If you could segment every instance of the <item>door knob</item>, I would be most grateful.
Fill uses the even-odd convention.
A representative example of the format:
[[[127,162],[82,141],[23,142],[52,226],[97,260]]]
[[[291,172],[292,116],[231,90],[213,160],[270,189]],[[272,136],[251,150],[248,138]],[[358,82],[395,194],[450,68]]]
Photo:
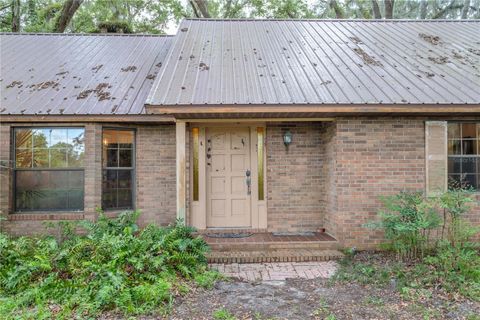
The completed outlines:
[[[247,190],[247,194],[250,195],[251,193],[251,172],[250,170],[246,170],[246,178]]]

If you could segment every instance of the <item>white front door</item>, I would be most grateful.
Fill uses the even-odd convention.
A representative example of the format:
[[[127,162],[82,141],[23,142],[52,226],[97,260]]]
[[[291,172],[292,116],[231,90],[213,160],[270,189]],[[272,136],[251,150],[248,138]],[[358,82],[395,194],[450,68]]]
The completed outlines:
[[[207,212],[207,227],[216,228],[247,228],[251,227],[251,187],[252,181],[248,182],[252,177],[250,165],[251,164],[250,153],[250,127],[223,128],[214,128],[206,128],[206,152]]]

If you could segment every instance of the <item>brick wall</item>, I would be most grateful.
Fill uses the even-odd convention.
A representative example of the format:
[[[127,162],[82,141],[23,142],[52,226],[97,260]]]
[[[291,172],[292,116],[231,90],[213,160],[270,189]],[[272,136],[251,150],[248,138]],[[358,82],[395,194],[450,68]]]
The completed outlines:
[[[324,173],[324,168],[326,161],[325,135],[327,130],[324,123],[277,123],[267,125],[266,134],[267,210],[268,230],[284,232],[315,231],[323,227],[323,215],[326,202],[325,189],[326,177]],[[292,143],[287,149],[283,143],[283,133],[288,129],[292,134]]]
[[[337,214],[335,214],[337,210],[337,190],[336,167],[337,147],[336,142],[337,144],[336,132],[337,126],[335,122],[326,124],[326,130],[324,136],[325,153],[326,155],[323,173],[326,179],[325,183],[325,204],[324,227],[329,234],[336,238],[338,237],[337,233],[338,227]]]
[[[381,205],[378,196],[394,194],[404,190],[425,190],[425,118],[385,118],[340,118],[335,122],[313,123],[270,123],[267,127],[266,143],[267,155],[267,170],[268,230],[273,231],[312,231],[323,227],[344,245],[368,249],[382,241],[382,234],[363,227],[364,223],[374,218]],[[137,145],[136,198],[137,207],[142,211],[141,224],[153,222],[164,225],[174,221],[176,215],[175,156],[175,125],[131,125],[137,129],[136,141]],[[14,234],[38,233],[45,231],[43,221],[95,219],[95,208],[101,204],[101,124],[83,124],[86,130],[85,185],[85,213],[39,213],[11,214],[11,172],[3,167],[10,163],[10,125],[0,124],[0,214],[9,219],[0,223],[0,228]],[[468,218],[475,224],[480,226],[480,194]],[[292,132],[293,142],[287,151],[283,143],[283,134],[287,129]]]
[[[7,216],[10,209],[10,190],[11,186],[10,173],[11,172],[8,168],[11,166],[10,151],[11,138],[10,137],[10,127],[1,123],[0,124],[0,231],[2,231],[2,225],[3,227],[2,219],[6,219]]]
[[[162,225],[166,225],[174,221],[176,217],[176,156],[175,125],[161,125],[159,126],[150,126],[138,127],[136,139],[137,145],[136,179],[137,193],[137,206],[142,212],[140,221],[143,225],[147,223],[154,222]]]
[[[330,231],[346,246],[355,246],[359,248],[373,247],[381,241],[382,235],[363,226],[367,221],[374,219],[381,204],[378,199],[382,195],[395,194],[402,190],[425,191],[425,138],[424,120],[420,119],[385,118],[369,118],[357,119],[339,118],[336,124],[336,161],[335,165],[336,195],[329,194],[331,205],[329,209],[327,221],[335,220],[337,225],[330,223],[330,227],[337,228]]]
[[[139,125],[127,127],[137,129],[136,134],[137,151],[136,156],[136,205],[142,212],[139,224],[144,225],[151,222],[164,225],[173,222],[176,216],[175,161],[175,125]],[[101,159],[102,155],[101,124],[75,124],[75,126],[85,126],[85,183],[84,212],[44,212],[12,214],[12,205],[11,201],[12,187],[10,179],[12,170],[0,169],[0,212],[7,220],[0,223],[1,230],[17,235],[42,233],[46,232],[44,221],[54,222],[64,220],[96,219],[95,209],[101,206],[101,182],[102,178]],[[11,154],[10,138],[11,128],[9,124],[0,124],[0,160],[2,164],[7,163],[11,166],[10,158]],[[44,124],[22,124],[22,126],[47,126]],[[106,127],[125,127],[115,124],[105,124]],[[51,126],[73,126],[70,124],[62,124],[58,123]]]

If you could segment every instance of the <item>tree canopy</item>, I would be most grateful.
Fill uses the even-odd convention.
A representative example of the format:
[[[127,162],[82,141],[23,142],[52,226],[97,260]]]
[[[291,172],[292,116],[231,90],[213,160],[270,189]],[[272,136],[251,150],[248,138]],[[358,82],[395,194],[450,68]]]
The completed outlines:
[[[0,30],[16,32],[84,32],[88,33],[99,32],[152,33],[164,33],[183,18],[193,17],[204,18],[299,18],[376,19],[480,19],[480,0],[0,0]]]

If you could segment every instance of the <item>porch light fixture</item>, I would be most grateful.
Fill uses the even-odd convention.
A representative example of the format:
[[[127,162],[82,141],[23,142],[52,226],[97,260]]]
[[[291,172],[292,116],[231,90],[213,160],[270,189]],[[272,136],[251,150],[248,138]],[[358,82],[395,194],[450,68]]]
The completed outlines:
[[[284,145],[288,148],[289,144],[290,145],[292,141],[292,133],[288,130],[284,133],[283,138]]]

